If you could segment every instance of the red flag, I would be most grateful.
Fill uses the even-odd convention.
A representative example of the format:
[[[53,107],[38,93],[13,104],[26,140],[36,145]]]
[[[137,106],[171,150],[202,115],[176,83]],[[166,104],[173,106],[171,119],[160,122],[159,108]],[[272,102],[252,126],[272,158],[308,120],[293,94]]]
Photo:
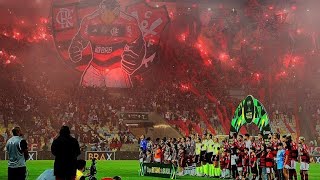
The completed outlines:
[[[211,94],[212,93],[208,91],[206,94],[207,97],[211,102],[216,103],[218,102],[218,99],[214,96]]]
[[[144,63],[143,64],[142,68],[146,68],[154,61],[157,56],[158,58],[157,52],[160,46],[160,43],[161,35],[167,24],[169,23],[170,19],[167,11],[166,6],[157,7],[153,7],[147,4],[147,3],[143,1],[135,4],[133,4],[127,7],[126,12],[130,15],[136,18],[139,24],[141,30],[143,34],[147,49],[146,51],[146,55],[142,63]]]

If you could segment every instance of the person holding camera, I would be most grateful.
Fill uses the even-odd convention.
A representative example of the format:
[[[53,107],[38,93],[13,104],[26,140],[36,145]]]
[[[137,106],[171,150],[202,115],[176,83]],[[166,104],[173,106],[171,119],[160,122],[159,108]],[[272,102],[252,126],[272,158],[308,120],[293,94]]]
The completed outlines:
[[[88,178],[89,176],[89,180],[96,180],[98,179],[94,176],[97,174],[96,163],[96,159],[94,158],[93,157],[92,162],[90,169],[90,172]]]
[[[84,174],[83,174],[86,169],[86,161],[84,160],[77,160],[77,169],[76,176],[76,180],[85,180],[85,178]]]

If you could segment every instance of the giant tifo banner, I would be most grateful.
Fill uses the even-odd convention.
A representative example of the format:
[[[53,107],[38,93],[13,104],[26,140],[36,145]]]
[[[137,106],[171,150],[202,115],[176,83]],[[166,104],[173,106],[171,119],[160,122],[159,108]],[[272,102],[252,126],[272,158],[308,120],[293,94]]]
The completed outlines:
[[[238,133],[241,127],[246,124],[250,124],[253,123],[258,126],[259,129],[261,133],[263,133],[264,137],[267,138],[267,136],[271,133],[271,129],[269,121],[268,115],[263,105],[256,99],[253,96],[249,95],[241,102],[235,111],[234,116],[231,122],[230,134],[231,133]]]
[[[165,6],[159,7],[152,7],[142,0],[125,7],[119,0],[53,0],[52,9],[52,30],[56,48],[63,61],[73,68],[82,73],[80,84],[84,86],[128,88],[132,86],[131,78],[150,69],[154,63],[159,57],[158,50],[159,50],[161,34],[169,22],[169,17]]]

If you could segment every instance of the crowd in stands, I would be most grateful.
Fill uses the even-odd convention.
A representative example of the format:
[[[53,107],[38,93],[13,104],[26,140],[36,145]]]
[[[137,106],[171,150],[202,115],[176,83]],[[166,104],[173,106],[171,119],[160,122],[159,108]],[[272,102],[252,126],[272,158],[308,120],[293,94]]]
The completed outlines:
[[[83,150],[107,150],[109,151],[121,149],[122,144],[127,144],[134,143],[135,139],[133,135],[129,131],[127,127],[119,122],[116,114],[117,110],[109,104],[105,103],[101,103],[103,99],[102,97],[100,102],[97,98],[92,104],[92,100],[97,94],[102,95],[93,89],[88,91],[82,89],[81,95],[77,96],[78,97],[85,95],[86,98],[72,100],[68,100],[64,102],[57,103],[54,105],[47,104],[49,111],[45,112],[37,109],[43,108],[33,104],[38,99],[31,100],[31,99],[22,106],[15,109],[9,106],[17,107],[19,99],[14,102],[5,102],[4,106],[8,106],[10,110],[7,114],[5,110],[2,113],[2,119],[4,123],[1,123],[1,130],[2,142],[5,142],[9,138],[10,134],[9,132],[11,127],[18,125],[24,129],[25,137],[33,150],[50,150],[50,146],[58,131],[57,131],[61,125],[67,125],[71,127],[72,134],[78,139]]]
[[[39,57],[32,57],[37,59],[24,65],[14,63],[1,67],[2,76],[0,78],[1,87],[0,100],[0,145],[2,150],[5,141],[10,137],[9,132],[11,127],[18,125],[22,127],[26,137],[34,150],[49,150],[52,141],[61,125],[68,125],[81,144],[83,150],[117,150],[125,143],[134,143],[136,140],[127,127],[121,122],[116,114],[120,111],[157,112],[173,126],[177,128],[183,135],[187,135],[196,133],[201,134],[207,130],[214,134],[225,134],[229,133],[222,126],[222,121],[230,121],[236,107],[241,100],[226,95],[227,88],[220,85],[216,88],[210,86],[206,80],[196,81],[191,74],[191,82],[184,73],[181,78],[159,82],[159,86],[153,87],[146,87],[139,84],[133,88],[114,92],[110,89],[103,89],[79,87],[75,80],[69,77],[70,71],[65,69],[61,69],[62,65],[53,60],[36,65],[32,71],[23,66],[32,66],[35,61],[39,61]],[[277,108],[281,106],[280,102],[272,111],[275,115],[275,119],[280,121],[276,125],[283,125],[283,129],[280,133],[288,131],[281,121],[285,117]],[[207,71],[201,70],[194,75],[205,76]],[[185,70],[194,73],[194,69]],[[49,70],[48,65],[55,67]],[[292,121],[287,114],[288,122]],[[43,48],[37,47],[41,53]],[[52,56],[55,56],[49,52],[44,52]]]
[[[310,146],[317,147],[320,141],[320,107],[318,101],[319,103],[319,95],[320,95],[317,91],[313,91],[309,89],[307,90],[305,90],[304,98],[305,100],[303,105],[299,107],[299,111],[306,117],[306,123],[308,123],[308,128],[312,133],[314,139],[310,139]]]
[[[26,91],[21,90],[17,92],[13,91],[1,93],[0,105],[2,110],[1,115],[2,124],[1,125],[1,133],[3,142],[9,138],[9,129],[15,125],[19,125],[24,129],[25,135],[32,147],[36,149],[49,150],[50,145],[57,134],[57,130],[62,125],[67,125],[71,127],[72,132],[79,141],[83,150],[112,150],[119,149],[123,143],[134,143],[135,139],[126,126],[120,122],[116,112],[123,111],[135,111],[148,112],[153,111],[157,112],[171,124],[180,130],[182,134],[187,135],[195,133],[201,134],[209,128],[204,119],[197,110],[202,109],[205,113],[209,123],[213,128],[216,134],[226,134],[221,125],[216,109],[221,103],[219,102],[213,103],[202,96],[198,96],[190,91],[182,90],[179,84],[174,84],[164,83],[160,88],[150,89],[139,87],[127,90],[122,90],[121,94],[115,95],[104,89],[91,88],[87,87],[77,87],[64,92],[50,90],[46,87],[40,88],[39,93],[47,94],[44,96],[34,95]],[[283,121],[279,119],[284,119],[288,117],[275,111],[276,126]],[[39,86],[45,84],[40,81]],[[228,117],[232,117],[231,110]],[[20,85],[17,82],[15,86]]]
[[[63,64],[56,63],[56,59],[33,66],[33,62],[40,61],[35,55],[34,60],[23,65],[15,63],[0,67],[1,73],[0,81],[1,85],[0,92],[0,146],[2,150],[4,143],[9,137],[10,128],[16,125],[21,126],[29,143],[34,149],[43,150],[50,150],[50,144],[57,134],[60,125],[68,125],[81,144],[83,150],[117,150],[125,143],[134,143],[136,140],[127,127],[121,122],[116,114],[120,111],[157,112],[173,126],[177,128],[184,136],[195,133],[202,134],[208,129],[212,134],[225,134],[229,132],[221,126],[223,120],[229,123],[240,100],[226,94],[228,88],[221,85],[217,87],[211,87],[206,80],[196,81],[191,74],[192,82],[184,73],[179,80],[168,78],[168,81],[160,80],[159,86],[149,87],[138,84],[133,88],[114,92],[110,89],[101,89],[85,87],[79,87],[75,80],[69,77],[70,71],[62,68]],[[280,101],[277,106],[272,104],[271,113],[275,121],[275,127],[283,127],[283,130],[277,130],[280,134],[289,130],[282,121],[287,118],[289,123],[294,122],[292,113],[286,115],[287,109],[283,108]],[[206,75],[207,71],[199,70],[197,77]],[[195,74],[195,70],[178,70],[176,66],[174,71],[188,71]],[[54,57],[49,51],[43,53],[47,56]],[[43,47],[38,47],[39,51],[43,51]],[[24,66],[33,67],[33,69],[28,69]],[[55,68],[48,69],[48,65]],[[255,91],[249,89],[248,93]]]
[[[78,139],[83,150],[109,150],[107,151],[119,150],[123,144],[131,144],[135,142],[135,138],[130,132],[127,127],[119,122],[116,114],[122,107],[121,103],[115,103],[119,98],[115,99],[103,90],[92,88],[83,88],[67,89],[70,93],[64,92],[65,89],[50,89],[52,85],[44,72],[38,79],[30,81],[26,78],[24,82],[19,81],[24,77],[17,71],[9,70],[7,66],[0,71],[7,71],[1,78],[1,84],[6,86],[1,86],[0,92],[0,149],[4,151],[4,144],[10,137],[10,129],[14,126],[21,126],[24,132],[31,150],[50,150],[51,144],[57,133],[61,125],[67,125],[71,127],[72,134]]]

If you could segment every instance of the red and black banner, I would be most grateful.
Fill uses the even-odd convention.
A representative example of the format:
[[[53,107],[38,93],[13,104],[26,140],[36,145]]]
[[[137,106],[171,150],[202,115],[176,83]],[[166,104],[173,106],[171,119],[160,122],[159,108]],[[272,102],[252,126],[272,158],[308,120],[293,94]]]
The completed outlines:
[[[166,6],[154,7],[143,1],[130,5],[126,7],[117,0],[53,0],[51,13],[52,31],[57,51],[64,62],[77,71],[82,72],[84,77],[89,67],[90,73],[101,74],[101,77],[93,77],[92,79],[104,78],[111,82],[112,78],[119,79],[113,75],[105,76],[104,73],[107,73],[114,68],[123,68],[123,62],[125,47],[130,48],[134,54],[138,54],[139,60],[125,60],[130,64],[136,63],[133,67],[125,67],[130,82],[130,76],[144,72],[151,68],[154,63],[159,57],[158,51],[161,38],[161,34],[169,22],[169,18]],[[143,41],[138,40],[140,36]],[[127,77],[123,78],[128,81]],[[144,48],[140,48],[143,44]],[[91,68],[93,64],[94,68]]]

